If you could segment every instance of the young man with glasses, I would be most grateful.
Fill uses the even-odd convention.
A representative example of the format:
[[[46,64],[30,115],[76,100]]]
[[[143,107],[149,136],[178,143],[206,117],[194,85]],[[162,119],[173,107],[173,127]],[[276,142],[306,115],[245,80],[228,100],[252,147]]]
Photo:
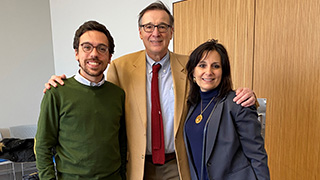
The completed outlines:
[[[148,179],[146,180],[161,179],[176,179],[189,180],[190,176],[187,156],[183,138],[183,126],[187,112],[186,99],[188,91],[188,81],[185,66],[188,60],[188,56],[177,54],[169,51],[168,46],[173,36],[174,26],[174,19],[167,7],[160,0],[149,5],[140,12],[138,20],[140,38],[144,42],[145,50],[140,51],[123,56],[111,62],[107,75],[107,80],[117,85],[126,91],[126,95],[125,112],[128,141],[127,174],[128,179],[137,180]],[[160,148],[162,152],[161,161],[154,160],[152,142],[152,117],[155,113],[151,113],[152,109],[152,71],[153,64],[161,64],[159,75],[159,96],[161,109],[160,113],[162,118],[163,144],[164,148]],[[255,98],[253,92],[247,88],[240,88],[237,103],[243,102],[247,106],[255,103]],[[60,76],[52,76],[48,83],[46,84],[46,88],[50,88],[49,84],[56,86],[55,81],[63,84]]]
[[[81,25],[75,34],[73,45],[75,52],[75,57],[79,64],[80,68],[76,75],[65,80],[65,85],[47,91],[42,100],[37,132],[35,139],[36,163],[39,171],[40,179],[56,179],[52,155],[52,148],[56,151],[55,157],[57,174],[57,179],[108,179],[117,180],[126,179],[125,171],[126,165],[126,135],[124,115],[124,111],[125,94],[123,90],[115,85],[106,81],[103,74],[109,63],[114,50],[114,42],[111,35],[105,26],[95,21],[89,21]]]

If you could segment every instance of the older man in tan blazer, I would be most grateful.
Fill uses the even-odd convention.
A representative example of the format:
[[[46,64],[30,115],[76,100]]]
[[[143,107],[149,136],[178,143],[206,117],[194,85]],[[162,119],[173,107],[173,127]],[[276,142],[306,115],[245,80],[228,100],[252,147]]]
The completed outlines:
[[[145,179],[185,179],[190,179],[190,175],[188,165],[186,151],[183,138],[183,123],[187,112],[186,101],[188,87],[185,66],[189,57],[169,52],[168,47],[173,35],[173,17],[165,5],[160,2],[156,2],[151,4],[140,12],[139,17],[139,34],[145,46],[146,50],[137,52],[124,56],[112,61],[107,74],[107,80],[121,87],[126,93],[125,113],[128,142],[128,156],[127,175],[128,179],[136,180]],[[158,63],[162,65],[163,71],[168,71],[164,76],[164,72],[159,72],[159,84],[166,79],[172,79],[161,83],[165,86],[174,88],[167,88],[175,96],[169,97],[161,96],[164,92],[160,94],[160,102],[166,98],[171,98],[170,103],[161,106],[174,110],[172,118],[172,114],[163,112],[166,110],[161,109],[163,118],[163,127],[165,135],[165,149],[166,155],[174,154],[175,156],[168,161],[161,165],[153,164],[152,157],[150,149],[152,142],[150,142],[151,136],[151,126],[150,109],[151,105],[150,98],[150,79],[153,74],[151,66]],[[172,140],[175,143],[167,143]]]
[[[126,55],[112,62],[109,68],[107,76],[108,81],[114,83],[126,91],[126,99],[125,110],[128,144],[128,162],[127,169],[128,179],[143,179],[147,144],[147,105],[146,88],[146,51],[143,50],[132,54]],[[174,123],[173,121],[174,129],[174,141],[175,151],[181,179],[190,179],[186,151],[183,138],[183,125],[186,113],[187,113],[186,101],[186,97],[188,89],[185,65],[189,57],[170,52],[170,62],[172,73],[174,92],[175,99],[174,102]],[[167,174],[163,174],[164,177]]]

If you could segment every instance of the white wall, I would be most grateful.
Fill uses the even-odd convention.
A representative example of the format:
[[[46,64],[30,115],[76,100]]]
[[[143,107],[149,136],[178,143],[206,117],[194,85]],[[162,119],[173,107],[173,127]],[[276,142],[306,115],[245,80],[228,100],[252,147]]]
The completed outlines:
[[[2,0],[0,3],[0,41],[0,63],[1,61],[0,80],[1,87],[0,94],[0,129],[16,125],[27,124],[35,124],[38,119],[40,104],[43,95],[42,91],[43,85],[54,71],[51,31],[49,0]]]
[[[113,59],[128,53],[143,49],[143,44],[139,38],[137,22],[139,12],[155,0],[97,0],[93,1],[81,0],[4,0],[0,2],[0,20],[1,24],[0,37],[1,41],[0,46],[1,59],[0,84],[1,84],[0,103],[0,131],[11,126],[26,124],[33,124],[37,123],[44,84],[49,79],[52,74],[60,74],[64,73],[71,77],[78,69],[78,66],[75,60],[72,45],[75,30],[84,22],[88,20],[96,20],[107,26],[115,40],[116,47]],[[162,0],[172,9],[173,0]],[[172,43],[168,48],[172,51]]]
[[[74,52],[72,46],[74,34],[77,28],[86,21],[91,20],[95,20],[103,24],[108,28],[115,40],[115,52],[112,58],[112,60],[125,54],[139,50],[144,49],[143,44],[139,37],[138,30],[138,15],[140,11],[155,0],[136,0],[138,1],[130,0],[97,0],[93,1],[81,0],[50,0],[52,32],[55,62],[55,72],[57,75],[66,74],[68,77],[74,74],[78,70],[78,66],[74,56]],[[163,0],[164,3],[172,10],[172,0]],[[172,44],[168,49],[172,50]]]

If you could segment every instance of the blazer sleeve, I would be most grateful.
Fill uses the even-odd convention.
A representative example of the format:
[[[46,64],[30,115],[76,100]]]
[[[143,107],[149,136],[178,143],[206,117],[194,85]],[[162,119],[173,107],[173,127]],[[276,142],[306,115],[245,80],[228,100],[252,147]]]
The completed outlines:
[[[264,141],[261,135],[261,125],[259,121],[258,122],[258,117],[255,106],[253,106],[246,108],[241,106],[237,106],[238,110],[236,114],[235,124],[244,153],[251,163],[251,165],[258,179],[270,179],[269,175],[269,171],[267,163],[267,155],[264,146]]]

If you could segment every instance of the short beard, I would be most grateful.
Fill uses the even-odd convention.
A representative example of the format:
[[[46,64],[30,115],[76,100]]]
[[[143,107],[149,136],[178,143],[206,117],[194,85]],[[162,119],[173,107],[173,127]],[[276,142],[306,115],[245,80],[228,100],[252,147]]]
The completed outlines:
[[[104,72],[106,68],[105,68],[102,70],[95,73],[91,73],[85,66],[83,67],[82,67],[80,62],[78,60],[79,66],[87,75],[94,77],[97,77],[104,73]],[[100,61],[101,60],[95,59],[92,60],[96,60]],[[86,64],[86,61],[83,63]]]

